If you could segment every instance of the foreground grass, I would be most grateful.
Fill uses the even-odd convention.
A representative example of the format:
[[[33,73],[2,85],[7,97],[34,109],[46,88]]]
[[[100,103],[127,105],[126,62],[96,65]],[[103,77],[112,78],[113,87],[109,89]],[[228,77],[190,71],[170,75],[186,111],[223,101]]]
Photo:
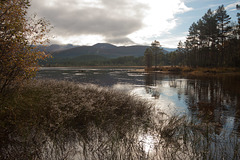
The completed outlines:
[[[239,138],[234,134],[219,135],[215,134],[214,127],[210,124],[202,124],[188,120],[186,117],[168,116],[161,112],[156,112],[151,105],[134,97],[121,92],[92,85],[82,85],[64,81],[41,80],[26,83],[23,88],[14,94],[0,97],[1,102],[0,119],[0,138],[1,142],[0,151],[0,159],[123,159],[121,160],[130,159],[240,159],[240,153]]]
[[[37,81],[26,84],[19,92],[7,97],[1,97],[1,111],[0,113],[1,123],[0,127],[1,133],[0,137],[1,141],[1,152],[0,159],[34,159],[39,157],[39,159],[57,159],[60,157],[74,155],[69,153],[69,149],[64,150],[65,146],[57,143],[70,143],[74,138],[81,139],[85,146],[90,141],[94,141],[96,132],[91,130],[100,130],[104,132],[100,137],[103,138],[103,134],[110,135],[114,135],[113,139],[119,139],[119,137],[126,137],[126,134],[132,132],[136,127],[140,128],[148,124],[150,113],[150,109],[146,102],[136,100],[136,99],[123,93],[105,88],[101,88],[93,85],[79,85],[69,82],[64,81],[60,82],[50,80],[48,81]],[[76,144],[68,148],[76,146]],[[96,147],[94,144],[92,147]]]

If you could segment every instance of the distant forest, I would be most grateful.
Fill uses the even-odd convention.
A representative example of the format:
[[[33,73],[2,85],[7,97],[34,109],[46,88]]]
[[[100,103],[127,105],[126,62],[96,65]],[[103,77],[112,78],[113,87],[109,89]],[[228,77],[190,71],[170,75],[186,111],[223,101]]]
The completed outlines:
[[[192,24],[189,29],[189,33],[185,42],[179,42],[177,50],[170,52],[164,52],[161,48],[156,52],[153,46],[146,49],[144,56],[139,57],[129,56],[114,58],[108,58],[104,56],[96,55],[82,55],[77,57],[71,58],[54,58],[40,63],[41,65],[48,66],[147,66],[149,67],[153,65],[189,66],[190,67],[240,67],[240,13],[237,13],[238,22],[232,22],[230,17],[227,13],[223,5],[219,6],[217,10],[213,11],[210,8],[204,15],[202,18]],[[238,4],[235,9],[240,10],[240,6]]]
[[[57,58],[49,59],[46,61],[41,61],[41,63],[40,64],[44,66],[56,66],[54,67],[63,66],[144,66],[144,58],[142,55],[141,57],[127,56],[115,58],[110,59],[103,56],[95,55],[82,55],[77,57],[71,58]]]

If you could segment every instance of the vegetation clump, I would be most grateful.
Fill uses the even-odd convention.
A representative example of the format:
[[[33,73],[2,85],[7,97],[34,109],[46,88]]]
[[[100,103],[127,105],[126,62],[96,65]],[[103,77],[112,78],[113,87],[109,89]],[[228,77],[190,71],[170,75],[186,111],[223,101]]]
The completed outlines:
[[[0,119],[0,139],[1,143],[0,150],[0,159],[107,159],[193,159],[204,158],[207,159],[239,159],[240,155],[239,138],[231,134],[219,135],[215,134],[215,127],[208,123],[190,120],[185,117],[173,116],[169,116],[161,112],[156,111],[151,105],[130,95],[108,88],[103,88],[93,85],[83,85],[65,81],[43,80],[36,80],[27,82],[19,91],[12,95],[4,96],[0,97],[1,102]]]
[[[67,141],[71,141],[72,138],[81,137],[85,142],[93,138],[89,132],[91,130],[95,127],[107,134],[112,134],[113,131],[118,137],[123,137],[137,126],[139,127],[147,124],[150,108],[146,103],[138,100],[126,94],[105,88],[100,88],[93,85],[80,85],[64,81],[60,82],[52,80],[46,81],[37,80],[24,85],[23,88],[13,95],[1,97],[1,110],[0,115],[1,123],[0,127],[1,133],[0,135],[1,143],[0,155],[1,159],[12,159],[11,157],[23,159],[34,159],[37,157],[42,157],[39,159],[44,159],[43,146],[49,146],[52,141],[59,140],[60,137],[56,138],[58,136],[66,136]]]

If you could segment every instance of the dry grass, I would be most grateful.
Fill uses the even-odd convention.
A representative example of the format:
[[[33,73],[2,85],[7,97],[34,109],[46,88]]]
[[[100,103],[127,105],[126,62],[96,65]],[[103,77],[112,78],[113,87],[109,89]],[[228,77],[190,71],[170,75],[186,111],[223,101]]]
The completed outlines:
[[[0,128],[0,138],[1,142],[0,151],[0,159],[92,159],[96,160],[107,159],[111,160],[114,159],[119,160],[152,159],[156,160],[161,159],[240,159],[240,153],[239,138],[234,134],[219,135],[215,134],[213,125],[204,123],[194,122],[186,117],[172,116],[168,116],[161,112],[159,113],[154,110],[151,105],[119,91],[115,91],[109,88],[104,88],[93,85],[82,85],[64,81],[43,80],[27,83],[19,92],[7,97],[1,97]]]
[[[184,66],[161,66],[156,69],[152,68],[145,68],[145,71],[148,72],[152,72],[154,71],[164,73],[168,73],[166,74],[172,73],[176,73],[189,75],[200,76],[212,76],[227,75],[225,74],[232,75],[239,75],[240,73],[240,69],[238,68],[229,68],[225,67],[213,68],[194,67],[196,68]]]

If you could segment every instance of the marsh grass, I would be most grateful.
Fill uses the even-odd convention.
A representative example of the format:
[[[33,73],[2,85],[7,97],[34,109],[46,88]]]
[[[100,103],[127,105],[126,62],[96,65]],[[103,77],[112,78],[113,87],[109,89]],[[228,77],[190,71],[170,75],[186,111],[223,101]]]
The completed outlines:
[[[156,69],[155,70],[155,71],[159,71],[162,73],[180,73],[184,75],[201,76],[213,76],[230,75],[239,75],[240,73],[240,69],[238,68],[221,67],[215,68],[200,67],[196,67],[178,66],[161,66]],[[145,71],[150,72],[154,71],[154,68],[145,68]]]
[[[235,134],[216,134],[214,125],[191,120],[185,116],[168,116],[162,112],[158,112],[148,103],[133,96],[108,88],[104,88],[94,85],[83,85],[65,81],[43,80],[37,80],[26,83],[17,93],[1,97],[0,126],[0,138],[1,142],[0,151],[0,159],[92,159],[96,160],[107,159],[112,160],[159,159],[240,159],[240,154],[239,137]]]

